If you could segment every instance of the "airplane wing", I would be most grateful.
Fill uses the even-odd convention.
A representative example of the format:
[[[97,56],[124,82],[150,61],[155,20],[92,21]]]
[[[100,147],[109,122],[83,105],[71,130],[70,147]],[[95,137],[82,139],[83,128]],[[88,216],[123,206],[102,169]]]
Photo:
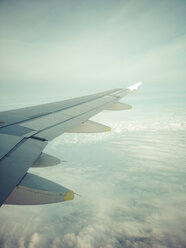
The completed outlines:
[[[135,92],[141,83],[138,83],[125,89],[115,89],[92,95],[53,103],[46,104],[14,110],[0,112],[0,205],[5,204],[28,205],[43,204],[66,201],[74,199],[74,193],[70,190],[60,185],[35,175],[27,172],[30,167],[43,167],[55,165],[61,162],[59,159],[42,152],[49,141],[66,132],[77,133],[89,133],[110,131],[110,127],[88,120],[90,118],[103,110],[121,110],[130,109],[131,105],[120,103],[119,100],[131,92]]]

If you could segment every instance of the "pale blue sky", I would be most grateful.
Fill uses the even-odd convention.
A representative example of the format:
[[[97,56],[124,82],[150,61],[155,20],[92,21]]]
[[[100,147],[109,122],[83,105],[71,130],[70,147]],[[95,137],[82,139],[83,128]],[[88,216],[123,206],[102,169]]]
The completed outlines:
[[[0,27],[1,31],[0,48],[0,70],[1,100],[7,102],[7,98],[20,99],[24,97],[31,99],[48,99],[52,100],[77,96],[117,87],[127,86],[142,80],[145,84],[144,90],[148,92],[154,91],[158,94],[164,94],[166,99],[168,93],[185,92],[186,65],[185,61],[186,55],[186,16],[186,1],[134,1],[59,1],[9,1],[0,1]]]

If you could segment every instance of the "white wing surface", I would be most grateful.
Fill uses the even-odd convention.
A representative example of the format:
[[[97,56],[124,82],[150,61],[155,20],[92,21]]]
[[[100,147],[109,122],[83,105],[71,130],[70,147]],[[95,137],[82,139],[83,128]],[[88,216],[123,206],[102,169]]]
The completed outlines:
[[[131,92],[135,92],[141,83],[139,83],[124,89],[116,89],[96,94],[78,98],[47,104],[15,110],[0,112],[0,206],[3,204],[32,205],[37,204],[44,204],[71,200],[74,198],[74,194],[71,190],[50,181],[27,172],[30,167],[42,167],[55,165],[60,162],[57,158],[53,157],[42,152],[49,141],[66,132],[89,133],[110,131],[110,127],[88,120],[90,118],[103,110],[118,110],[131,109],[130,105],[119,103],[119,100]]]

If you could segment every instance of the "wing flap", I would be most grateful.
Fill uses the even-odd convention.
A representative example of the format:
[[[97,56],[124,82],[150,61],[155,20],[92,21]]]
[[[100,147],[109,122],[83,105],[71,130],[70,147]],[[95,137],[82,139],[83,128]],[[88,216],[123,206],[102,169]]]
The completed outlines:
[[[66,121],[72,118],[71,116],[64,114],[63,110],[58,112],[54,113],[41,117],[32,120],[26,121],[21,123],[20,126],[34,129],[35,131],[39,131],[58,124]]]
[[[74,198],[74,193],[70,190],[58,184],[41,177],[35,175],[30,173],[27,173],[18,186],[14,189],[5,202],[5,204],[24,205],[34,205],[45,204],[61,202],[71,200],[75,199]]]

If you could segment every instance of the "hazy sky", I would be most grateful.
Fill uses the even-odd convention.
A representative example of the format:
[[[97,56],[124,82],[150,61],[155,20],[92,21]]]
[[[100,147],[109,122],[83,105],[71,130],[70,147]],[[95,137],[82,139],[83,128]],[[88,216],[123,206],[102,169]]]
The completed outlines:
[[[0,47],[0,71],[1,99],[15,97],[45,98],[51,94],[51,100],[58,98],[72,97],[117,87],[128,86],[139,81],[145,82],[145,91],[151,91],[168,93],[176,91],[180,92],[185,91],[186,65],[185,61],[186,53],[186,1],[176,1],[166,0],[162,1],[138,0],[130,1],[110,0],[94,1],[86,0],[70,1],[56,0],[52,1],[6,0],[0,0],[0,28],[1,32]]]

